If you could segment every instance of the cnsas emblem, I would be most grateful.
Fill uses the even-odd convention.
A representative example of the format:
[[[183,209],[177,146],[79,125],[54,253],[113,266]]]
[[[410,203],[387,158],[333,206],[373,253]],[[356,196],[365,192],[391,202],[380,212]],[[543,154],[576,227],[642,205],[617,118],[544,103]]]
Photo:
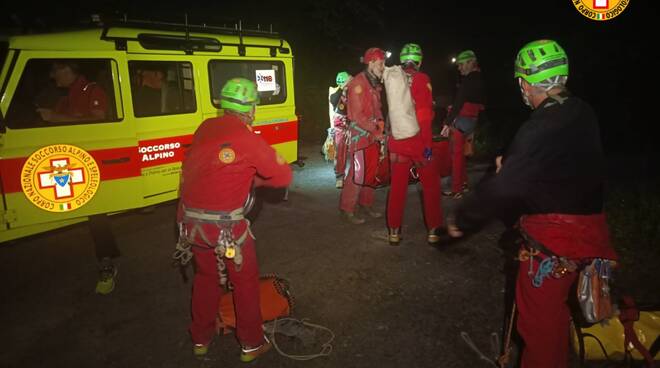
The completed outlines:
[[[571,0],[573,4],[581,14],[590,19],[598,21],[604,21],[612,19],[621,14],[625,10],[629,3],[629,0]]]
[[[93,198],[99,188],[100,180],[100,170],[92,155],[79,147],[63,144],[57,144],[41,148],[29,156],[22,169],[21,178],[22,189],[28,200],[36,206],[44,210],[52,212],[61,212],[72,211],[85,205]]]

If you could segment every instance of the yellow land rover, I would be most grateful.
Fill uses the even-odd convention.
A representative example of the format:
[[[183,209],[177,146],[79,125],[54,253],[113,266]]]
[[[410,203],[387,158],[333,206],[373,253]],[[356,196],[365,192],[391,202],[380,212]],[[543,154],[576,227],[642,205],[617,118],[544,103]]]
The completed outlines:
[[[275,33],[218,27],[130,22],[79,31],[10,37],[0,75],[0,187],[2,198],[0,210],[0,242],[45,231],[85,220],[94,215],[114,213],[176,199],[182,158],[196,128],[205,119],[219,114],[220,89],[227,79],[239,76],[255,80],[261,101],[256,111],[255,133],[259,134],[290,162],[297,160],[298,121],[295,112],[293,82],[293,56],[289,44]]]

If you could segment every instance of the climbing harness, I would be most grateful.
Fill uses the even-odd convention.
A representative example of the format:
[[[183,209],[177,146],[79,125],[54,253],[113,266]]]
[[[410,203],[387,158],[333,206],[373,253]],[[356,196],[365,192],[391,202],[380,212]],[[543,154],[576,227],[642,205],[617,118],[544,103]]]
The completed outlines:
[[[543,259],[540,264],[535,276],[534,277],[532,282],[533,286],[538,288],[542,285],[544,278],[548,277],[551,274],[555,264],[555,258],[551,257]]]
[[[187,230],[183,223],[178,223],[178,230],[179,235],[172,258],[174,259],[174,264],[178,264],[183,267],[184,267],[189,263],[193,256],[190,243],[187,241],[188,237]]]
[[[363,129],[354,122],[350,122],[349,127],[358,133],[359,134],[350,134],[350,141],[354,143],[358,142],[361,138],[369,135],[369,132]]]
[[[211,211],[202,209],[188,208],[184,207],[183,225],[184,231],[180,238],[184,237],[186,243],[194,243],[197,236],[209,247],[213,248],[216,255],[217,265],[220,281],[220,285],[225,286],[227,283],[227,273],[224,258],[232,260],[238,273],[240,271],[243,260],[241,248],[248,236],[255,238],[250,229],[250,222],[244,216],[244,208],[242,207],[232,211]],[[204,224],[213,224],[217,226],[219,230],[218,238],[213,243],[209,240],[203,228]],[[233,233],[234,226],[242,221],[246,221],[247,225],[245,230],[237,239]],[[184,230],[189,227],[188,231]]]
[[[213,248],[216,255],[220,285],[224,287],[227,283],[227,271],[223,258],[232,259],[237,272],[241,269],[243,260],[241,247],[248,235],[256,240],[250,229],[250,221],[245,217],[255,205],[255,188],[254,183],[242,207],[231,211],[212,211],[203,209],[187,208],[183,205],[183,221],[178,223],[179,237],[172,257],[174,265],[179,265],[185,282],[187,278],[185,274],[185,268],[193,256],[191,246],[195,241],[197,234],[208,247]],[[220,230],[217,240],[213,243],[209,240],[203,229],[203,224],[215,224]],[[247,222],[246,230],[236,240],[233,232],[233,227],[243,220]]]
[[[577,271],[579,267],[578,262],[557,255],[542,244],[534,239],[524,231],[520,231],[523,238],[525,247],[521,248],[516,259],[521,262],[529,262],[528,276],[532,277],[532,283],[534,287],[541,287],[545,278],[552,277],[558,279],[571,272]],[[539,263],[538,269],[534,273],[534,262],[535,258]],[[541,257],[542,253],[545,257]]]

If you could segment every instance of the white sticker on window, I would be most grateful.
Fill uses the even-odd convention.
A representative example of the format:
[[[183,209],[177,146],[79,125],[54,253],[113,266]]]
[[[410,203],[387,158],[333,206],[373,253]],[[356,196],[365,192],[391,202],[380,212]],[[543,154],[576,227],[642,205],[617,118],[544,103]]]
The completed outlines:
[[[276,89],[275,70],[256,70],[256,76],[257,90],[261,92],[264,91],[275,91]]]

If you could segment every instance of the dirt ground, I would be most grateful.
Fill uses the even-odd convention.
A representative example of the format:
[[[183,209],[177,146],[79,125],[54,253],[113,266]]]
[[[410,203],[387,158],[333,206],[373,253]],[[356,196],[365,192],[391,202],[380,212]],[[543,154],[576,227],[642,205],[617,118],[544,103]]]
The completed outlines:
[[[485,354],[491,355],[491,332],[501,334],[505,305],[504,257],[500,241],[503,227],[495,223],[471,237],[435,248],[427,245],[416,185],[410,185],[404,224],[402,245],[397,248],[373,237],[373,233],[386,229],[384,219],[370,219],[362,226],[351,225],[340,221],[337,209],[339,191],[335,189],[331,164],[323,161],[317,147],[303,147],[300,154],[307,157],[304,168],[294,166],[295,178],[287,202],[263,203],[254,225],[261,273],[275,273],[289,280],[296,303],[294,316],[331,329],[335,335],[331,355],[306,362],[291,361],[272,350],[252,366],[260,367],[490,367],[460,337],[464,331]],[[112,222],[122,253],[116,290],[109,297],[94,294],[97,271],[89,230],[83,224],[13,242],[0,247],[1,304],[0,309],[0,367],[233,367],[242,365],[238,360],[239,349],[233,335],[217,336],[205,360],[194,359],[188,332],[191,282],[184,283],[178,271],[171,266],[175,210],[174,203],[168,203],[147,211],[139,211],[113,216]],[[290,354],[310,354],[319,352],[320,346],[305,346],[282,336],[278,341]],[[386,189],[377,190],[376,207],[384,212]],[[477,181],[483,166],[473,165],[470,170],[471,181]],[[442,206],[447,210],[456,203],[445,199]],[[321,342],[328,336],[320,333],[316,336]]]

